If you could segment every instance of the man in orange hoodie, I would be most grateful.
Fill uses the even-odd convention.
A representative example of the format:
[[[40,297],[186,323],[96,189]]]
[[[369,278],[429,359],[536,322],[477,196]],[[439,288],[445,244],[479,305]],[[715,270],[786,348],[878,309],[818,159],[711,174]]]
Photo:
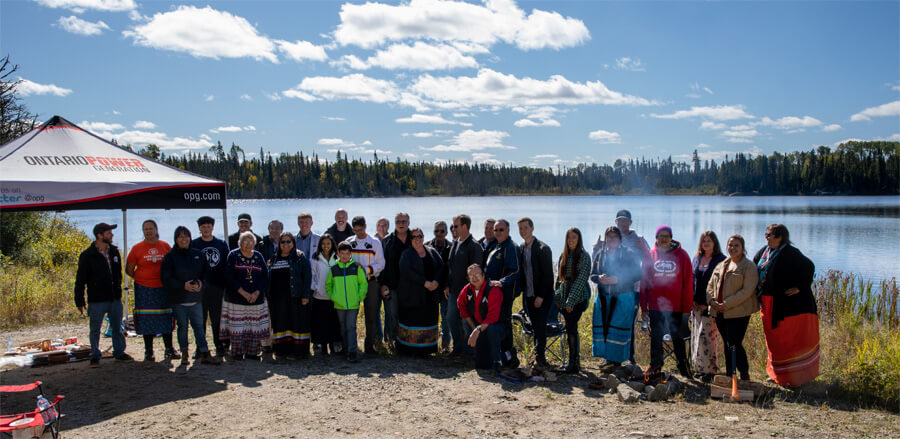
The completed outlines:
[[[680,373],[687,378],[691,376],[687,363],[683,335],[679,332],[684,313],[690,312],[693,295],[693,272],[690,258],[679,242],[672,239],[672,228],[666,225],[660,225],[656,231],[656,246],[647,255],[642,266],[643,276],[640,285],[640,303],[642,311],[642,318],[646,320],[649,313],[651,344],[651,358],[649,374],[660,373],[664,361],[663,348],[663,338],[665,334],[670,334]]]

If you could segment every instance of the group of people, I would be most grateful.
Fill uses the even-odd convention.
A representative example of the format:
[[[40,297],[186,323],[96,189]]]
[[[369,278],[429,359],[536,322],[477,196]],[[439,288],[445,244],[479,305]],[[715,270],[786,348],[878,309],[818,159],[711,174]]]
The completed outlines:
[[[308,212],[298,215],[299,233],[286,232],[280,220],[270,221],[265,238],[253,233],[250,214],[238,215],[238,231],[223,241],[213,236],[214,219],[205,215],[197,220],[200,236],[194,240],[188,227],[176,227],[173,248],[159,238],[157,224],[151,219],[142,224],[144,239],[127,254],[125,272],[135,280],[134,323],[145,342],[145,361],[155,361],[153,342],[161,334],[166,357],[189,365],[188,326],[195,332],[196,356],[202,363],[219,364],[224,356],[228,361],[257,360],[268,350],[278,359],[303,359],[314,349],[317,355],[344,355],[350,363],[360,360],[356,329],[359,310],[363,309],[365,326],[363,353],[372,356],[390,349],[399,354],[425,356],[438,352],[474,358],[477,369],[516,368],[520,363],[513,341],[513,304],[518,296],[533,329],[534,363],[546,369],[547,322],[563,318],[569,355],[562,372],[580,372],[579,322],[591,299],[591,283],[597,288],[593,310],[592,355],[606,360],[602,368],[611,370],[634,358],[634,331],[638,308],[650,331],[650,374],[662,374],[664,335],[670,337],[680,374],[708,380],[718,372],[718,337],[724,339],[726,374],[751,379],[743,339],[752,315],[760,310],[768,349],[767,374],[780,385],[802,385],[818,375],[818,323],[812,287],[813,263],[791,244],[787,227],[777,223],[766,229],[767,244],[750,261],[741,235],[729,236],[723,253],[715,232],[705,231],[693,259],[664,224],[656,229],[654,247],[632,229],[631,212],[622,209],[588,253],[578,227],[566,230],[563,252],[555,261],[549,246],[534,236],[534,222],[526,217],[516,221],[521,243],[512,242],[510,221],[486,219],[483,238],[473,239],[471,218],[464,214],[434,224],[433,239],[427,242],[422,228],[411,227],[408,213],[397,213],[392,233],[388,218],[377,219],[375,236],[368,234],[366,218],[337,210],[334,223],[321,235],[312,232],[313,218]],[[100,223],[94,229],[95,242],[81,254],[75,285],[75,303],[83,313],[87,287],[87,311],[90,317],[91,365],[99,365],[99,328],[106,314],[111,322],[122,321],[121,260],[111,238],[115,225]],[[115,359],[130,361],[120,325],[111,325]],[[690,369],[684,343],[686,320],[690,320]],[[211,325],[216,356],[211,355],[206,339],[207,321]],[[179,350],[173,347],[172,332],[177,327]]]

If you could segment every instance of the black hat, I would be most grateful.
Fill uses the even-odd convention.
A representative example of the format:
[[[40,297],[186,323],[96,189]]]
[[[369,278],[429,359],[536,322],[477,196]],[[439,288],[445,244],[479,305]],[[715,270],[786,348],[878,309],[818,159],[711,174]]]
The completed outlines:
[[[626,210],[622,209],[624,210],[619,210],[616,215],[616,219],[624,218],[630,220],[628,221],[632,220],[632,217],[630,211]]]
[[[104,233],[109,230],[112,230],[117,228],[116,224],[111,225],[106,223],[99,223],[94,226],[93,231],[94,236]]]
[[[248,221],[252,221],[250,214],[246,213],[242,213],[238,215],[238,222],[245,220]]]

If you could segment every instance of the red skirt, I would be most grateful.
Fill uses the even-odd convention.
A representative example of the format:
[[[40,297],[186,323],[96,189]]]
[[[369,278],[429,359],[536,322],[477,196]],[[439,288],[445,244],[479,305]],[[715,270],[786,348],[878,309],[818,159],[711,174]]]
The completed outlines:
[[[771,324],[773,300],[772,296],[762,296],[761,314],[768,353],[767,364],[767,374],[778,384],[784,386],[798,386],[813,380],[818,376],[820,352],[819,347],[819,322],[816,314],[808,313],[787,317],[779,323],[777,328],[773,329]]]

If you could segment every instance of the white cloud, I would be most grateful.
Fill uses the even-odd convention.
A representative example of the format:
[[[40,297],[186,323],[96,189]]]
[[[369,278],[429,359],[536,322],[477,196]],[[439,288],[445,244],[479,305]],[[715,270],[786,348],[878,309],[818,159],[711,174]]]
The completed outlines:
[[[124,128],[119,124],[113,124],[82,122],[79,126],[87,129],[87,125],[97,130],[90,130],[100,137],[109,140],[115,139],[120,145],[132,145],[136,150],[150,144],[154,144],[164,151],[180,151],[202,149],[208,149],[212,144],[211,140],[208,136],[200,135],[200,140],[189,137],[171,137],[165,133],[140,130],[134,130],[119,132],[115,132]]]
[[[334,100],[343,99],[352,99],[366,102],[387,103],[399,102],[402,97],[400,91],[394,83],[390,81],[371,78],[358,73],[339,77],[308,77],[303,79],[301,83],[289,90],[284,91],[283,95],[290,98],[297,98],[308,101],[312,101],[320,99]]]
[[[406,44],[396,44],[382,50],[378,50],[375,54],[364,61],[353,55],[346,55],[333,64],[351,69],[364,70],[376,67],[391,70],[401,69],[412,70],[447,70],[457,68],[478,68],[478,62],[471,56],[465,55],[457,48],[448,44],[432,45],[420,41],[411,46]]]
[[[214,100],[215,98],[215,96],[213,95],[205,95],[204,99],[206,102],[210,102]]]
[[[817,126],[823,124],[819,120],[809,116],[805,116],[801,118],[793,116],[787,116],[774,120],[764,116],[760,121],[751,123],[751,126],[769,126],[783,130],[793,130]]]
[[[473,161],[478,162],[493,164],[498,164],[502,163],[499,160],[495,159],[496,155],[489,153],[473,153],[472,156]]]
[[[19,82],[16,85],[16,91],[20,96],[41,95],[52,95],[60,97],[64,97],[72,93],[71,89],[60,87],[53,84],[40,84],[23,78],[19,78]]]
[[[64,30],[70,33],[88,36],[101,34],[105,30],[110,30],[110,27],[104,21],[92,22],[83,20],[73,15],[68,17],[60,17],[57,24]]]
[[[429,148],[419,147],[424,150],[435,151],[468,152],[489,149],[516,149],[514,146],[508,146],[503,144],[503,139],[510,134],[501,131],[483,130],[476,131],[472,130],[465,130],[455,136],[447,145],[441,144]]]
[[[511,74],[505,74],[483,67],[475,77],[459,76],[434,77],[428,74],[422,75],[410,86],[410,90],[426,102],[446,106],[481,106],[496,107],[597,104],[616,105],[654,105],[658,102],[609,90],[601,81],[579,83],[571,81],[560,75],[553,75],[547,80],[540,80],[527,77],[519,78]]]
[[[850,121],[856,121],[870,120],[873,117],[900,116],[900,100],[873,107],[867,108],[851,116]]]
[[[457,113],[453,113],[452,116],[457,118],[470,117],[475,117],[475,114],[468,112],[459,112]]]
[[[723,130],[727,128],[727,125],[724,123],[708,121],[703,121],[701,124],[700,129],[705,130]]]
[[[240,97],[241,100],[250,101],[252,101],[252,97],[248,94],[242,94]]]
[[[275,53],[275,43],[258,33],[257,29],[245,19],[230,13],[216,10],[208,6],[202,9],[192,6],[180,6],[173,11],[155,14],[147,23],[136,26],[131,30],[122,32],[124,36],[133,39],[134,44],[157,49],[188,53],[193,56],[217,59],[222,58],[240,58],[247,57],[259,60],[267,60],[274,63],[279,62]]]
[[[533,156],[530,158],[535,159],[554,159],[558,158],[558,155],[554,154],[540,154]]]
[[[471,126],[471,123],[444,119],[440,114],[434,115],[418,114],[414,114],[404,118],[399,118],[395,120],[398,123],[412,123],[435,124],[443,124],[467,126]]]
[[[338,138],[322,138],[317,141],[317,145],[334,146],[352,146],[356,144],[351,142],[346,142],[342,139]]]
[[[134,0],[35,0],[40,4],[46,7],[55,8],[65,8],[77,13],[81,13],[89,9],[103,11],[118,12],[136,9],[137,5]]]
[[[589,138],[598,142],[602,144],[621,143],[621,137],[618,133],[601,130],[597,130],[589,133]]]
[[[710,148],[711,146],[707,144],[703,143],[701,143],[697,145],[696,148]]]
[[[278,49],[290,59],[299,62],[306,60],[319,61],[324,61],[328,59],[325,49],[321,46],[317,46],[310,42],[299,40],[293,43],[288,41],[278,40],[274,42],[278,45]]]
[[[455,132],[452,130],[433,130],[429,132],[424,132],[402,133],[402,137],[406,137],[427,138],[439,136],[444,136],[449,134],[453,134]]]
[[[743,105],[720,105],[718,106],[695,106],[688,110],[680,110],[670,114],[651,114],[652,117],[664,119],[684,119],[698,117],[706,118],[719,121],[726,120],[733,120],[745,118],[751,118],[755,117],[746,112]]]
[[[343,121],[346,119],[342,117],[340,117],[322,116],[322,118],[327,120],[334,121]]]
[[[499,41],[515,45],[522,50],[550,48],[557,49],[578,45],[590,39],[589,31],[581,20],[563,16],[558,13],[533,9],[528,16],[511,0],[486,0],[484,5],[442,0],[411,0],[395,6],[381,3],[369,2],[362,4],[343,3],[339,14],[341,21],[334,33],[335,41],[342,45],[354,45],[366,48],[373,48],[391,41],[424,40],[474,44],[480,46],[490,46]]]
[[[722,132],[722,135],[726,137],[739,138],[748,138],[757,136],[759,134],[757,130],[753,129],[732,129],[730,130],[726,130]]]
[[[831,132],[836,131],[842,129],[841,125],[837,124],[831,124],[824,126],[821,131],[827,132]]]
[[[282,95],[278,93],[271,93],[263,92],[264,96],[270,100],[273,101],[279,101],[283,99]]]
[[[78,126],[88,131],[95,132],[102,132],[115,131],[124,129],[123,125],[116,123],[92,122],[86,121],[82,121]]]
[[[708,87],[704,86],[701,86],[698,82],[694,82],[696,83],[690,84],[691,91],[692,90],[695,92],[703,91],[710,95],[714,94],[712,90]],[[698,94],[690,94],[687,96],[697,98],[702,97]]]
[[[147,129],[155,129],[157,125],[153,123],[148,121],[139,120],[134,123],[133,128],[138,129],[146,130]]]
[[[560,123],[553,119],[544,119],[540,120],[526,119],[521,119],[514,122],[514,126],[519,127],[559,127]]]
[[[616,60],[616,68],[620,70],[638,71],[642,72],[646,70],[639,58],[621,57]]]
[[[882,140],[893,141],[900,141],[900,133],[896,133],[892,135]]]
[[[222,126],[208,130],[212,133],[233,132],[247,132],[256,130],[255,126],[249,125],[243,127],[231,125],[227,126]]]

